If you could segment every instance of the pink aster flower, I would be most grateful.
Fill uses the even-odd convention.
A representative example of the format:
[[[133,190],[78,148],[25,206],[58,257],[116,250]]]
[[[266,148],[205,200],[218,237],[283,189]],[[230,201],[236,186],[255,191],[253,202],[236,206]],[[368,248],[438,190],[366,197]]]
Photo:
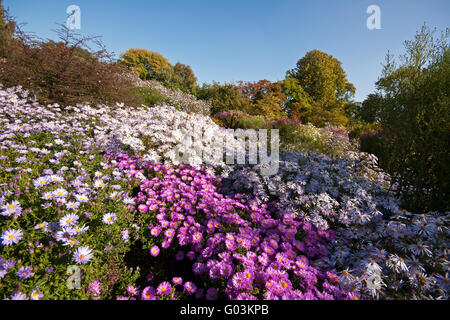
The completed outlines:
[[[144,289],[142,292],[142,297],[141,295],[142,300],[154,300],[156,299],[155,294],[156,296],[156,293],[153,287],[149,286],[145,288]]]
[[[173,277],[172,281],[174,284],[175,285],[182,285],[183,281],[184,280],[180,277]]]
[[[150,250],[150,254],[154,257],[158,256],[160,252],[160,251],[159,247],[155,245],[156,246],[153,246]]]
[[[195,284],[189,281],[185,283],[184,286],[185,291],[189,294],[194,294],[196,292],[197,288]]]
[[[170,283],[168,282],[163,282],[158,286],[157,291],[157,293],[161,295],[169,295],[172,291],[172,287]]]

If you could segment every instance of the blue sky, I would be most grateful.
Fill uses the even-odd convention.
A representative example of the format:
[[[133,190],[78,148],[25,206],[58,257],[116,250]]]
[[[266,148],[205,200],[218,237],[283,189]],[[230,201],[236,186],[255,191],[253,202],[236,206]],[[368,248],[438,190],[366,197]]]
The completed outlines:
[[[119,55],[130,48],[144,48],[161,53],[173,64],[179,61],[192,67],[200,83],[213,81],[230,82],[241,80],[252,81],[263,79],[274,81],[283,79],[287,70],[293,68],[298,60],[311,50],[318,49],[327,52],[341,61],[349,80],[357,89],[355,100],[361,101],[374,90],[374,84],[380,74],[381,65],[388,50],[395,54],[403,53],[403,41],[411,39],[424,22],[431,27],[437,27],[438,31],[449,27],[450,0],[329,0],[257,0],[157,0],[4,0],[4,5],[18,21],[26,23],[25,30],[35,32],[39,37],[55,39],[56,23],[65,23],[67,17],[66,8],[73,3],[81,8],[81,34],[101,36],[108,49]],[[381,8],[381,30],[370,30],[366,28],[367,7],[374,4]]]

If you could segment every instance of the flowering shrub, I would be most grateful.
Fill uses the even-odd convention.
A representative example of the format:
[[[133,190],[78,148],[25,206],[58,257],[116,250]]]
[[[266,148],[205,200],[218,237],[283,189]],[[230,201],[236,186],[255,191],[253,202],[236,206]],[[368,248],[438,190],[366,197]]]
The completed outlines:
[[[70,117],[64,116],[57,105],[43,107],[36,103],[26,104],[27,92],[16,87],[0,92],[1,127],[0,136],[0,166],[1,170],[0,215],[1,248],[0,255],[0,297],[5,298],[23,298],[70,299],[89,298],[90,294],[84,285],[96,279],[103,283],[97,297],[111,296],[112,290],[119,290],[135,277],[132,271],[116,261],[117,256],[126,253],[130,244],[128,238],[134,231],[128,218],[127,206],[133,204],[128,192],[134,186],[122,170],[117,167],[94,148],[93,138],[87,134],[92,127],[76,114]],[[82,277],[80,290],[72,290],[66,285],[68,266],[79,266]]]
[[[448,294],[447,252],[448,244],[448,226],[449,212],[444,213],[434,212],[415,214],[402,209],[400,202],[389,193],[387,188],[390,177],[376,167],[376,157],[365,154],[349,153],[348,159],[332,158],[311,152],[299,153],[290,152],[281,156],[279,175],[269,178],[258,174],[258,166],[231,171],[225,181],[224,194],[245,193],[254,196],[262,201],[275,203],[278,210],[300,217],[322,231],[331,230],[335,231],[335,238],[326,245],[329,255],[320,261],[318,266],[330,267],[338,271],[338,277],[341,288],[359,292],[363,297],[392,299],[393,298],[446,298]]]
[[[0,298],[7,299],[239,299],[448,299],[447,249],[448,245],[448,212],[415,214],[402,209],[402,204],[386,188],[391,177],[378,168],[376,156],[345,150],[343,159],[309,151],[281,154],[279,174],[271,177],[260,175],[260,165],[223,166],[219,163],[208,166],[179,165],[172,156],[176,144],[186,132],[194,134],[198,123],[210,135],[228,134],[205,115],[183,113],[165,105],[148,108],[127,109],[122,106],[94,108],[84,105],[62,109],[57,105],[42,106],[28,97],[28,93],[18,86],[0,91]],[[333,128],[328,128],[332,135],[345,137],[345,133]]]
[[[197,99],[195,96],[184,92],[179,89],[175,88],[168,88],[163,85],[159,82],[155,80],[142,80],[136,75],[132,73],[123,74],[125,79],[131,79],[135,87],[142,88],[146,88],[150,89],[154,91],[161,96],[166,100],[172,105],[177,106],[180,111],[191,113],[198,113],[206,115],[210,115],[212,107],[210,103],[206,101]]]
[[[300,152],[298,151],[309,150],[331,156],[335,156],[344,157],[348,151],[355,151],[356,147],[350,142],[346,129],[332,126],[328,126],[324,128],[320,128],[316,127],[310,123],[304,124],[298,121],[287,118],[272,122],[272,127],[276,128],[280,130],[281,144],[281,150]]]
[[[190,295],[201,289],[214,291],[214,296],[243,300],[260,299],[342,299],[358,297],[353,293],[342,290],[337,286],[337,274],[330,272],[322,272],[313,267],[313,262],[327,255],[326,243],[334,237],[334,231],[323,231],[319,233],[317,228],[293,215],[278,211],[271,205],[245,199],[238,193],[231,198],[221,195],[214,184],[215,176],[182,165],[175,169],[157,164],[145,163],[140,167],[126,155],[122,155],[119,168],[132,169],[131,174],[137,176],[145,175],[141,182],[141,187],[136,199],[140,237],[144,242],[144,247],[150,250],[151,255],[155,257],[165,251],[171,252],[171,259],[180,261],[186,258],[192,261],[192,271],[197,281],[188,288],[184,287],[184,293]],[[170,289],[170,284],[166,284],[167,292],[174,294]]]

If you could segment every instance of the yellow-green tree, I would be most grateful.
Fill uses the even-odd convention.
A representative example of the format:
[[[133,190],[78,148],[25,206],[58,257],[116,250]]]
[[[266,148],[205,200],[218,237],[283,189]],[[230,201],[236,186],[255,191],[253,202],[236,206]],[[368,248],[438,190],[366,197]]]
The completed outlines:
[[[16,50],[15,41],[13,37],[15,32],[16,24],[14,20],[8,17],[7,12],[3,8],[3,2],[4,1],[0,0],[0,57],[3,58],[7,57],[15,48]]]
[[[283,109],[282,105],[285,101],[281,96],[273,92],[269,92],[256,101],[252,106],[248,108],[249,114],[256,115],[263,115],[266,120],[276,120],[284,118],[287,116]]]
[[[150,51],[146,49],[135,49],[131,48],[121,55],[122,63],[131,68],[139,74],[140,78],[146,80],[150,79],[165,80],[170,80],[173,76],[173,67],[166,58],[159,53]]]
[[[308,120],[317,125],[323,125],[327,122],[331,122],[339,125],[347,124],[348,119],[345,114],[345,106],[350,100],[356,91],[354,85],[349,82],[343,69],[340,61],[328,54],[319,50],[311,50],[303,58],[298,61],[295,68],[287,72],[287,78],[294,78],[298,80],[298,83],[309,96],[313,107],[310,111]]]

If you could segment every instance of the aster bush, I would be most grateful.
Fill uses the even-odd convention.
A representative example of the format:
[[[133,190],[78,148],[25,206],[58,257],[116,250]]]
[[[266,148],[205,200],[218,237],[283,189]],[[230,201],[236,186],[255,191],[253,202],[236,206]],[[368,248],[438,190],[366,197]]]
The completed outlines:
[[[48,299],[89,298],[90,294],[85,285],[95,278],[103,281],[102,295],[111,295],[112,289],[126,286],[121,282],[133,279],[134,275],[118,258],[128,250],[129,240],[124,235],[126,229],[131,235],[134,231],[129,219],[127,207],[133,203],[128,195],[133,186],[122,171],[113,164],[94,147],[93,140],[89,134],[90,124],[78,118],[76,114],[72,116],[63,116],[57,105],[43,107],[27,99],[27,92],[17,87],[0,92],[1,117],[0,148],[1,185],[0,208],[1,249],[0,254],[0,295],[4,298],[15,297],[14,292],[19,292],[29,298],[33,298],[33,292]],[[82,278],[80,290],[73,290],[67,286],[68,266],[79,266]]]
[[[327,137],[324,141],[343,138],[340,154],[288,150],[280,155],[280,168],[277,176],[260,175],[260,165],[226,165],[220,162],[204,165],[194,158],[193,165],[180,164],[174,155],[178,143],[187,135],[203,134],[226,137],[230,134],[205,115],[180,111],[164,104],[151,107],[129,108],[120,103],[112,107],[81,105],[61,107],[55,104],[45,106],[30,98],[28,92],[19,87],[0,89],[0,298],[5,299],[133,299],[153,300],[194,299],[448,299],[448,212],[413,213],[403,209],[405,205],[392,194],[391,177],[379,168],[375,155],[351,151],[345,131],[334,127],[318,130],[312,128],[308,136]],[[80,281],[73,283],[76,267],[80,267]],[[215,145],[207,141],[200,147],[209,151]]]

